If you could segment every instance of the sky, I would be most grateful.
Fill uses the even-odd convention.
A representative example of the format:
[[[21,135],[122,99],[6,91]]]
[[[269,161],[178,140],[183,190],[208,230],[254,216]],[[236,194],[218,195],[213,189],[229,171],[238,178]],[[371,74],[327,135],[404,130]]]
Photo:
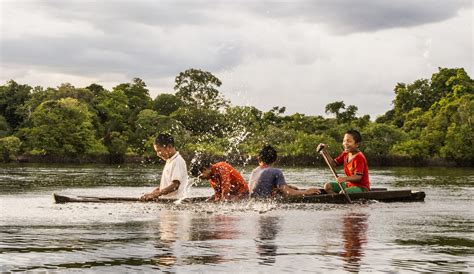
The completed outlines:
[[[63,83],[70,83],[77,87],[84,87],[96,82],[108,89],[137,77],[145,81],[153,98],[162,93],[174,93],[174,78],[181,72],[193,68],[209,71],[222,81],[221,93],[235,105],[254,106],[265,112],[275,106],[285,106],[288,114],[325,115],[324,110],[326,105],[335,101],[344,101],[346,105],[356,105],[359,109],[358,115],[369,114],[373,119],[391,109],[395,86],[398,82],[409,83],[421,78],[429,78],[441,67],[462,67],[473,78],[473,8],[471,0],[362,0],[264,1],[144,0],[65,0],[0,0],[0,80],[2,84],[11,79],[19,83],[33,86],[56,87]]]

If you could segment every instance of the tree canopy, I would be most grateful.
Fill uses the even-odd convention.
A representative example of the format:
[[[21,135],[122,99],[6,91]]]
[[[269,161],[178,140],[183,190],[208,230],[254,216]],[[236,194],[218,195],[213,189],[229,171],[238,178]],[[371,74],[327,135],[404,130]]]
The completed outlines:
[[[299,113],[287,115],[285,106],[275,106],[265,111],[252,106],[233,106],[219,90],[222,82],[212,73],[197,69],[189,69],[176,75],[174,93],[161,93],[153,100],[144,81],[136,77],[129,83],[121,83],[109,90],[95,83],[83,88],[64,83],[55,88],[32,87],[11,81],[0,87],[0,148],[5,162],[21,154],[33,154],[66,156],[87,155],[107,155],[116,160],[122,160],[126,155],[148,157],[155,157],[151,145],[155,135],[161,132],[174,134],[178,148],[184,154],[191,155],[203,152],[226,158],[237,156],[247,159],[251,155],[255,155],[264,144],[274,144],[283,158],[291,159],[295,163],[312,164],[316,156],[315,147],[320,142],[328,143],[332,155],[340,153],[343,134],[349,129],[358,129],[363,135],[362,149],[368,158],[401,157],[416,159],[442,158],[463,165],[472,165],[474,161],[473,127],[474,113],[474,82],[462,68],[439,68],[430,79],[418,79],[411,83],[396,83],[394,90],[393,108],[372,122],[369,115],[359,115],[359,108],[354,105],[347,105],[344,101],[328,102],[325,111],[330,117],[304,115]]]

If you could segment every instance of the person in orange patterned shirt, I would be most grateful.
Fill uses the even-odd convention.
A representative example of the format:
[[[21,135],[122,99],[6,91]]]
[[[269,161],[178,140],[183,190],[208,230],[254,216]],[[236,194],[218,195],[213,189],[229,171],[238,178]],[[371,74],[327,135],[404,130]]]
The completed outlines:
[[[192,164],[191,169],[191,174],[196,177],[209,180],[211,186],[215,192],[211,198],[215,201],[234,201],[248,198],[249,194],[249,189],[248,185],[238,171],[226,162],[220,162],[213,164],[208,160],[202,159]]]

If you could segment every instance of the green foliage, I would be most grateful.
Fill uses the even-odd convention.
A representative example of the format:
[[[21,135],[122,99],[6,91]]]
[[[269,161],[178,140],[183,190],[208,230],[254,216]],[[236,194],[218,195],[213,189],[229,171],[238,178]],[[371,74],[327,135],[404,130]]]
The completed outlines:
[[[128,98],[127,102],[132,116],[136,116],[140,111],[144,109],[151,108],[152,101],[149,95],[149,92],[144,81],[138,78],[134,78],[132,83],[123,83],[113,88],[113,91],[119,92],[121,91]]]
[[[463,164],[472,166],[474,162],[474,131],[472,127],[467,124],[459,125],[453,123],[448,129],[445,139],[445,145],[441,149],[441,156],[450,159],[454,160]]]
[[[351,105],[350,105],[346,107],[345,103],[342,101],[337,101],[326,105],[325,110],[326,114],[334,114],[336,118],[336,120],[340,123],[347,123],[352,121],[356,119],[356,114],[358,110],[357,106]],[[346,111],[341,111],[344,109]]]
[[[417,159],[425,159],[427,156],[429,152],[428,146],[428,142],[423,140],[415,139],[411,139],[409,140],[403,141],[394,145],[391,151],[394,155],[406,156]]]
[[[159,95],[158,95],[153,102],[153,109],[157,112],[162,115],[168,116],[172,113],[177,110],[182,106],[183,106],[183,102],[176,96],[172,94],[163,93]]]
[[[194,108],[215,109],[220,109],[227,106],[228,102],[223,98],[218,89],[222,84],[220,80],[211,73],[197,69],[188,69],[177,76],[175,80],[175,86],[176,96],[186,105]]]
[[[185,129],[190,131],[195,135],[203,135],[210,134],[215,135],[219,137],[223,137],[224,133],[227,129],[227,123],[223,114],[216,110],[202,108],[188,107],[182,107],[173,113],[172,117],[177,120],[183,125]]]
[[[0,138],[0,153],[3,157],[1,159],[5,162],[9,162],[16,159],[20,151],[21,146],[21,142],[20,139],[14,136],[7,136],[9,137]]]
[[[357,116],[358,107],[339,101],[326,105],[326,114],[332,114],[336,118],[299,114],[285,115],[286,107],[276,106],[265,112],[251,106],[231,106],[218,90],[222,83],[219,79],[210,73],[197,69],[190,69],[180,73],[175,80],[175,95],[163,93],[151,100],[146,84],[137,77],[129,83],[121,83],[109,91],[96,83],[83,88],[77,88],[65,82],[56,88],[31,87],[11,81],[0,87],[0,137],[5,145],[2,151],[4,159],[12,159],[21,151],[37,154],[46,154],[64,156],[107,154],[115,161],[121,161],[127,155],[156,156],[151,144],[158,133],[169,132],[175,137],[176,145],[183,154],[192,155],[198,152],[231,159],[236,155],[242,159],[255,154],[266,144],[273,144],[282,156],[314,159],[317,143],[327,143],[332,156],[340,154],[343,135],[349,129],[358,129],[362,134],[363,140],[361,148],[368,157],[403,156],[418,159],[441,157],[466,165],[472,165],[474,158],[473,136],[474,82],[462,68],[441,68],[428,79],[419,79],[410,84],[400,83],[396,85],[392,109],[372,122],[369,115]]]
[[[8,124],[11,129],[16,130],[22,123],[26,119],[28,114],[24,111],[23,106],[26,101],[29,100],[30,96],[31,87],[27,85],[20,85],[14,81],[10,79],[5,86],[0,86],[0,113],[6,120]]]
[[[126,153],[128,149],[128,139],[119,132],[113,131],[108,134],[107,138],[104,142],[110,155],[113,157],[123,157]]]
[[[32,122],[33,126],[27,130],[27,145],[30,150],[41,153],[55,155],[97,154],[105,152],[105,148],[99,143],[95,136],[92,126],[92,115],[85,104],[80,102],[76,99],[70,98],[63,98],[63,99],[47,101],[42,103],[32,114]]]
[[[4,116],[0,115],[0,138],[5,137],[8,135],[9,135],[10,129],[9,125]]]
[[[367,156],[388,156],[392,147],[397,143],[404,141],[406,139],[406,135],[403,131],[392,125],[372,123],[364,129],[361,133],[363,137],[362,147],[361,148]]]

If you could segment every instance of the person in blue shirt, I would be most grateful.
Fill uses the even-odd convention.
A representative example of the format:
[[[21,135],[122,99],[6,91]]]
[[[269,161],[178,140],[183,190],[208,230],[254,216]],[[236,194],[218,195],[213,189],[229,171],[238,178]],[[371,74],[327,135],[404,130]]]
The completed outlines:
[[[287,184],[281,170],[271,166],[277,159],[277,152],[272,146],[268,145],[263,147],[258,156],[259,166],[252,171],[249,182],[250,194],[252,198],[271,198],[280,195],[284,197],[303,197],[309,195],[320,194],[320,190],[316,188],[311,188],[303,190]]]

